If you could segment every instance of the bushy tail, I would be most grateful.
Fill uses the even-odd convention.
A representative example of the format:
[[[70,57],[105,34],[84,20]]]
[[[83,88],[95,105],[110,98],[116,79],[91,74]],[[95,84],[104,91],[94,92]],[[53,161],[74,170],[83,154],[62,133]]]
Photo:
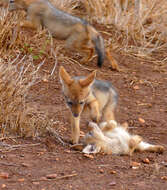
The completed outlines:
[[[98,56],[98,61],[97,63],[98,67],[102,67],[102,65],[104,61],[105,56],[105,52],[104,41],[102,37],[92,26],[88,25],[87,24],[87,29],[89,37],[94,45],[95,47],[96,52]]]

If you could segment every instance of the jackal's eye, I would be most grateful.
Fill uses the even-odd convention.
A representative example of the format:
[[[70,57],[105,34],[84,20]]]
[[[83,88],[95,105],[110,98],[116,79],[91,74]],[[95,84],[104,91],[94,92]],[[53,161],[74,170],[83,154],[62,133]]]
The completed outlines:
[[[8,2],[13,3],[14,3],[14,0],[11,0]]]
[[[67,104],[70,106],[74,105],[73,104],[73,102],[71,101],[67,101]]]
[[[84,101],[79,102],[80,105],[83,105],[84,103]]]

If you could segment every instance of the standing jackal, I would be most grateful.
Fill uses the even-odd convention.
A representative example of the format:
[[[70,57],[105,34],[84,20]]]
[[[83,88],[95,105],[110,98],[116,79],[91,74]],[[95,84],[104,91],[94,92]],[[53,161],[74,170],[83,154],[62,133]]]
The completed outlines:
[[[97,30],[86,21],[77,17],[71,15],[54,7],[49,1],[45,0],[10,0],[9,7],[9,11],[21,9],[27,11],[27,20],[21,23],[21,26],[36,29],[41,25],[49,30],[54,38],[62,40],[66,40],[66,48],[71,50],[72,49],[81,52],[85,56],[81,62],[86,62],[91,59],[94,53],[94,48],[98,56],[98,60],[97,64],[100,68],[103,63],[105,55],[104,44],[103,38]]]
[[[162,153],[164,151],[164,147],[160,145],[154,145],[144,142],[140,136],[136,135],[131,135],[127,130],[128,126],[118,125],[116,121],[112,120],[107,123],[108,122],[103,122],[98,125],[96,123],[92,122],[89,123],[89,128],[90,126],[92,130],[86,134],[84,138],[84,142],[86,145],[86,147],[82,149],[84,153],[95,153],[102,152],[108,154],[130,155],[136,150],[141,152],[145,151]]]
[[[80,120],[80,116],[85,107],[85,111],[88,110],[90,111],[90,116],[92,120],[96,122],[107,121],[115,119],[114,114],[115,109],[117,102],[117,94],[113,87],[111,83],[107,81],[97,80],[95,79],[96,75],[96,71],[94,71],[86,77],[76,77],[72,78],[66,71],[61,65],[59,72],[60,82],[61,80],[62,86],[62,91],[65,98],[66,103],[69,108],[71,112],[71,122],[72,138],[72,142],[73,144],[78,143],[79,140],[80,128],[79,124]]]

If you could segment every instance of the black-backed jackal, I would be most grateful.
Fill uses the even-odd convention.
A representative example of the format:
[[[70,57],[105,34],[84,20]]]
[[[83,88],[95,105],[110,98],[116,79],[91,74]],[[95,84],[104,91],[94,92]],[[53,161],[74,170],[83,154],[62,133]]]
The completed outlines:
[[[116,121],[112,120],[108,122],[103,122],[98,125],[96,123],[92,122],[89,123],[89,127],[91,127],[91,131],[86,134],[83,141],[86,146],[81,150],[85,153],[95,153],[102,152],[107,154],[128,155],[132,155],[134,151],[138,151],[142,152],[145,151],[163,153],[164,149],[164,147],[160,145],[153,145],[143,141],[141,136],[135,135],[131,135],[127,130],[128,125],[124,126],[119,124]],[[77,148],[77,144],[76,147],[74,148]]]
[[[80,18],[67,13],[56,8],[47,0],[10,0],[9,7],[9,11],[17,10],[21,9],[27,11],[27,19],[19,25],[22,27],[26,27],[30,28],[35,29],[42,25],[44,27],[48,29],[54,38],[62,40],[66,40],[66,48],[71,50],[75,50],[84,54],[84,58],[80,62],[86,62],[90,60],[94,53],[94,48],[98,56],[98,60],[97,64],[100,68],[102,65],[104,60],[105,54],[104,42],[102,37],[98,31],[86,21]]]
[[[80,116],[84,109],[84,111],[89,110],[91,119],[96,122],[107,121],[115,119],[114,112],[117,102],[117,94],[111,83],[107,81],[104,81],[95,79],[96,75],[96,71],[94,71],[86,77],[71,77],[61,65],[59,72],[59,75],[62,86],[62,92],[65,99],[67,105],[70,110],[71,116],[72,144],[78,143],[79,139],[80,129]]]

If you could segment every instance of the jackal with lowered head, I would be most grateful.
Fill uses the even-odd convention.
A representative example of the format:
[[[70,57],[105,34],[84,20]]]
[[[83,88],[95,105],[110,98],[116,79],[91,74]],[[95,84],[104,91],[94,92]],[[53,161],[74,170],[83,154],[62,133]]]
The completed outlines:
[[[62,92],[66,102],[71,114],[71,122],[72,138],[72,142],[73,144],[78,143],[79,139],[80,131],[80,125],[79,125],[81,113],[84,111],[89,111],[90,115],[90,118],[94,121],[98,123],[102,121],[106,121],[113,120],[115,119],[115,115],[114,113],[117,103],[117,93],[111,83],[108,81],[99,80],[95,79],[96,77],[96,70],[91,73],[86,77],[71,77],[64,68],[64,67],[61,66],[59,70],[59,75],[62,86]]]

